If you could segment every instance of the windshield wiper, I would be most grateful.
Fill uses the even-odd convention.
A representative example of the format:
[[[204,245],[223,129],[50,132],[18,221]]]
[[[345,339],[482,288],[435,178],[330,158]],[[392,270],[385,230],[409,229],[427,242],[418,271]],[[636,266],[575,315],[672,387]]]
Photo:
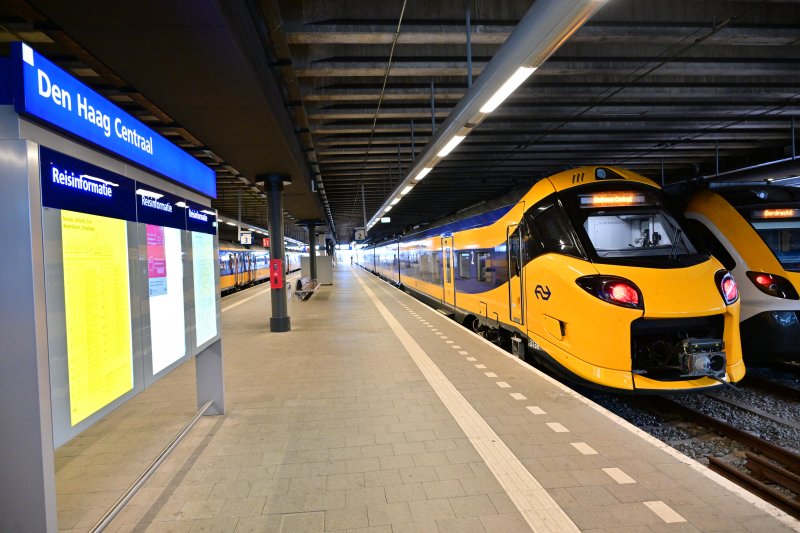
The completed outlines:
[[[669,260],[673,259],[677,260],[677,251],[679,243],[679,239],[681,238],[682,232],[681,228],[677,227],[675,232],[673,236],[673,245],[669,254],[668,259]]]

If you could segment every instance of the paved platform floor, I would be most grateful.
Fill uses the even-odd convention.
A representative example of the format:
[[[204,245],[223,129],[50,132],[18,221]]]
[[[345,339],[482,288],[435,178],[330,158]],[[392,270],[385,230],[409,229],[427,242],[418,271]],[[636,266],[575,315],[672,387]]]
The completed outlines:
[[[309,301],[291,303],[292,332],[269,333],[269,289],[255,288],[223,300],[223,338],[227,405],[224,417],[204,417],[109,527],[108,531],[312,532],[341,531],[385,533],[424,532],[606,531],[611,532],[764,532],[800,530],[800,524],[566,389],[424,305],[358,268],[338,267],[333,286],[323,286]],[[194,369],[190,361],[57,451],[59,528],[86,532],[195,412]]]

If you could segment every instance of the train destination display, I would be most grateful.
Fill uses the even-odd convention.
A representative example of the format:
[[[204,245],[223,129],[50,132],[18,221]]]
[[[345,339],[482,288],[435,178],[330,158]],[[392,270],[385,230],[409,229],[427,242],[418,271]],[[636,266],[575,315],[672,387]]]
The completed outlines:
[[[69,383],[70,419],[73,426],[129,391],[133,388],[133,374],[127,233],[125,221],[82,213],[62,211],[61,216],[65,309]]]

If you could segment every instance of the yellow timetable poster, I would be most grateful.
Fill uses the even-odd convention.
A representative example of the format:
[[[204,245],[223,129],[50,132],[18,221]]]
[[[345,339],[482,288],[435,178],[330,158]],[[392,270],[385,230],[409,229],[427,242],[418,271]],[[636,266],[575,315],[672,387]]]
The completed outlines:
[[[133,388],[133,372],[127,234],[126,221],[81,213],[62,211],[61,215],[68,365],[71,424],[75,425]]]

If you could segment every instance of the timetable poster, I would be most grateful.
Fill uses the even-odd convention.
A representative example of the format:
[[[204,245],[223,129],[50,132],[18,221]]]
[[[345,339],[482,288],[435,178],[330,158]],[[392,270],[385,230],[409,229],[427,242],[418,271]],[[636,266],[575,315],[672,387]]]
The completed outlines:
[[[191,232],[192,239],[193,275],[195,302],[196,341],[198,347],[217,335],[217,321],[215,275],[214,236],[210,234],[197,232]]]
[[[61,216],[65,309],[71,425],[75,425],[134,388],[127,233],[127,221],[63,210]]]
[[[186,351],[181,231],[175,228],[155,226],[148,224],[146,228],[149,295],[149,305],[152,359],[152,371],[154,375],[186,355]]]

